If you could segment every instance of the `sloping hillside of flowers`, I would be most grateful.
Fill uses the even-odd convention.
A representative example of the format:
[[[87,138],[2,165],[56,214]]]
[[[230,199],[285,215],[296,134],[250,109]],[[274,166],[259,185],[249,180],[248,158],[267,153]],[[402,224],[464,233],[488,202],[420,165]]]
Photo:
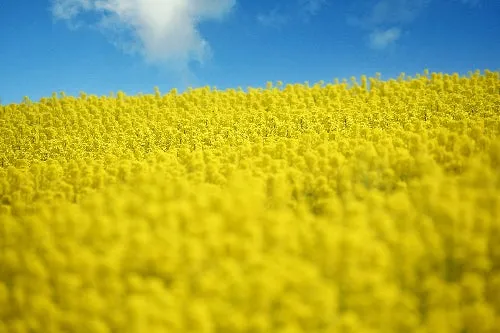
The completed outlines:
[[[266,89],[216,91],[209,88],[192,89],[184,93],[127,96],[121,92],[111,97],[54,95],[39,101],[0,106],[0,333],[43,332],[129,333],[198,332],[202,333],[251,332],[415,332],[500,333],[500,72],[474,72],[466,77],[424,71],[423,75],[383,81],[377,77],[323,84],[268,85]]]

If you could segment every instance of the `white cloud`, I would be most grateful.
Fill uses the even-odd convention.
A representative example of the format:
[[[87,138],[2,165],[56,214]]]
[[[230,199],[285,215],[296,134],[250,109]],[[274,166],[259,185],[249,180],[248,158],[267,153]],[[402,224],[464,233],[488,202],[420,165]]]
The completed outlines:
[[[383,49],[385,48],[399,39],[401,35],[401,29],[397,28],[391,28],[386,30],[377,30],[371,33],[369,37],[370,41],[370,47],[377,49]]]
[[[198,24],[203,21],[221,19],[230,12],[234,5],[236,0],[52,0],[52,13],[54,18],[67,21],[71,25],[79,27],[84,26],[97,29],[111,40],[111,42],[126,52],[139,53],[148,63],[162,64],[186,67],[192,59],[201,63],[210,57],[211,52],[209,44],[201,35],[198,29]],[[77,20],[84,14],[95,14],[98,18],[96,23],[84,22],[83,24]]]

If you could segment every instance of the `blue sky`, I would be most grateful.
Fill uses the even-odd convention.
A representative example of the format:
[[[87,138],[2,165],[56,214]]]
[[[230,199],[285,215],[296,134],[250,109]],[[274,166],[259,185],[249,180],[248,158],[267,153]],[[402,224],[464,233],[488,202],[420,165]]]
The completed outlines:
[[[0,5],[0,97],[2,104],[19,103],[25,95],[36,101],[55,92],[63,91],[68,95],[78,95],[81,90],[89,94],[104,95],[121,90],[127,94],[152,93],[155,85],[165,94],[174,87],[182,91],[189,87],[210,86],[218,89],[265,86],[267,81],[289,83],[318,82],[381,73],[383,78],[397,77],[401,71],[413,76],[427,68],[432,71],[466,74],[470,70],[500,70],[500,0],[275,0],[2,0]]]

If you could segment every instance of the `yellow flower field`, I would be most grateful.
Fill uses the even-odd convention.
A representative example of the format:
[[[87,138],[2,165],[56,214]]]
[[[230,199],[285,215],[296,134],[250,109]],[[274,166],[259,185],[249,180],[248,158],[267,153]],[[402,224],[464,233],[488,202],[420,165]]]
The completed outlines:
[[[0,333],[164,333],[185,332],[208,333],[257,332],[290,333],[343,332],[500,333],[500,72],[477,71],[466,76],[425,72],[419,75],[383,81],[378,77],[324,84],[268,85],[266,89],[216,91],[208,87],[164,94],[128,96],[121,92],[109,97],[55,95],[33,103],[26,97],[23,103],[0,106]]]

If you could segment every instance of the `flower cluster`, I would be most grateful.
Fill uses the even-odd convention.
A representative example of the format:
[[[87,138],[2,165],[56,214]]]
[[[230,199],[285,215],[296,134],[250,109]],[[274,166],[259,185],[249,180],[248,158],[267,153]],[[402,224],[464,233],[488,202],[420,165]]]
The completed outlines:
[[[0,106],[0,333],[45,332],[137,333],[142,332],[256,332],[458,332],[497,333],[500,322],[500,72],[473,72],[466,76],[425,72],[421,75],[382,82],[379,77],[314,85],[268,85],[266,89],[232,89],[221,91],[207,87],[179,93],[127,96],[121,92],[111,97],[55,95],[33,102]]]

